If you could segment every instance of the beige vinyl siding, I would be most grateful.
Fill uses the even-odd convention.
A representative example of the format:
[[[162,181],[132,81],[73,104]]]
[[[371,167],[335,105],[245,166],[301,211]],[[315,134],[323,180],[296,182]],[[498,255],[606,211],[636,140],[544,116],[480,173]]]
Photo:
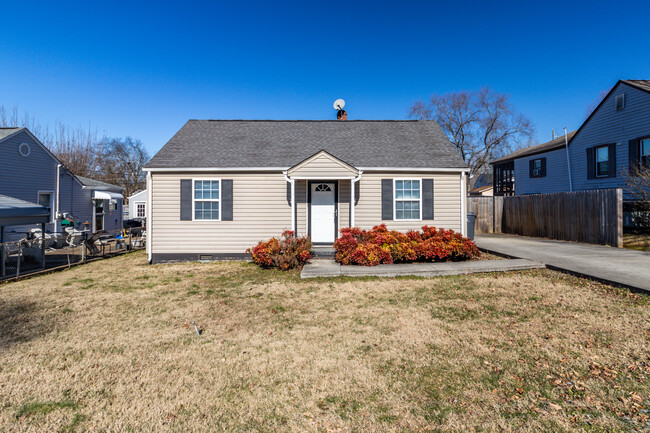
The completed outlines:
[[[315,179],[325,179],[344,176],[355,176],[356,174],[349,167],[338,161],[324,154],[321,154],[312,159],[305,162],[299,165],[294,169],[290,170],[289,174],[290,176],[307,177]]]
[[[152,237],[151,241],[152,253],[244,253],[246,249],[255,245],[261,240],[280,235],[282,231],[291,229],[291,208],[287,200],[287,183],[281,173],[256,174],[210,173],[202,173],[198,175],[182,174],[152,173],[152,187],[151,220]],[[210,179],[233,179],[233,221],[180,221],[180,180],[193,178]]]
[[[402,172],[398,173],[364,172],[360,181],[358,204],[355,208],[355,225],[364,229],[368,229],[383,222],[388,228],[403,231],[411,229],[418,229],[425,224],[431,226],[455,230],[460,232],[461,226],[461,178],[460,173],[444,173]],[[401,178],[434,178],[434,220],[414,221],[381,221],[381,179],[399,179]]]

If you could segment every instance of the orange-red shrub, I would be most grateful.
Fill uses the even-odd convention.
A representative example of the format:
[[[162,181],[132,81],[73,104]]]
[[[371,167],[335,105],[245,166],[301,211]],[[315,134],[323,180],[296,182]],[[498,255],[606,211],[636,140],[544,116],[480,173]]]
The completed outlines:
[[[424,225],[421,232],[412,230],[406,233],[388,230],[385,224],[381,224],[370,230],[364,230],[357,228],[345,228],[341,230],[341,235],[334,243],[336,261],[344,265],[354,264],[359,265],[373,266],[379,264],[443,261],[449,260],[454,261],[467,260],[481,255],[474,242],[451,230],[438,229]]]
[[[292,231],[284,231],[280,239],[276,238],[272,238],[267,241],[261,241],[255,247],[247,249],[247,253],[251,254],[253,262],[263,267],[274,267],[283,270],[287,270],[303,266],[312,257],[310,252],[312,247],[312,243],[308,237],[294,237]]]

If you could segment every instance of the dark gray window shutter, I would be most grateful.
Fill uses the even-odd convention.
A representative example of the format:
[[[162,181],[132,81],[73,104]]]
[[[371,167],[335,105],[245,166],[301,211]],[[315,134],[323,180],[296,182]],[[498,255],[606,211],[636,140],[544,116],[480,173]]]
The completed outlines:
[[[233,221],[233,180],[229,179],[221,179],[221,196],[222,204],[221,202],[222,221]]]
[[[434,220],[434,196],[433,179],[422,179],[422,220]]]
[[[542,158],[541,161],[541,177],[545,177],[546,175],[546,158]]]
[[[533,173],[534,169],[534,159],[530,159],[532,160],[529,160],[529,178],[530,178],[534,177]]]
[[[609,170],[608,177],[616,177],[617,168],[616,157],[616,144],[614,143],[608,145],[608,155],[609,159],[608,164]]]
[[[587,178],[590,179],[594,179],[595,177],[595,169],[594,148],[592,147],[588,148],[587,149]]]
[[[192,179],[180,179],[180,221],[192,221],[192,211],[193,213],[192,205],[193,201],[192,198],[193,194],[192,187]]]
[[[393,179],[381,179],[382,193],[382,203],[381,220],[393,220]]]
[[[287,181],[286,184],[286,198],[288,206],[291,207],[291,183]]]
[[[640,145],[638,139],[629,140],[629,169],[632,170],[639,167],[640,163]]]

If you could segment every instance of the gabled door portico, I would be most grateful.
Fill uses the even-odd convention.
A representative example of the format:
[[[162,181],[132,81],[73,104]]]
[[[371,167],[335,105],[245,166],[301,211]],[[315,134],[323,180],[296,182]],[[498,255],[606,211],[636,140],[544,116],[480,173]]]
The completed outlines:
[[[296,233],[296,181],[306,186],[307,197],[307,234],[314,244],[332,244],[336,239],[339,228],[339,192],[340,182],[349,183],[351,196],[345,198],[347,210],[347,199],[350,198],[349,215],[342,215],[345,226],[354,224],[354,209],[355,197],[354,184],[360,180],[362,172],[349,164],[322,150],[284,172],[285,179],[289,182],[291,190],[292,222],[292,230]]]

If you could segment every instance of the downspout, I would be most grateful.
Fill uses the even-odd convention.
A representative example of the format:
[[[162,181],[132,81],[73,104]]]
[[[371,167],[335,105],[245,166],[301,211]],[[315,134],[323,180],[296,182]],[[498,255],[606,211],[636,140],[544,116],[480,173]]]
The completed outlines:
[[[60,207],[60,170],[63,164],[57,164],[56,175],[56,201],[54,219],[54,228],[53,232],[59,232]],[[43,239],[45,234],[43,231]]]
[[[565,127],[564,126],[565,138],[565,144],[567,160],[568,175],[570,192],[573,192],[572,185],[572,181],[571,170],[569,153],[568,142],[567,128]]]
[[[359,169],[358,176],[351,180],[351,192],[350,215],[350,225],[351,227],[355,227],[355,203],[356,199],[355,194],[355,184],[360,180],[363,173],[363,171]]]
[[[283,171],[284,179],[291,184],[291,225],[294,236],[297,236],[296,229],[296,215],[295,192],[295,180],[290,178],[289,178],[287,170]]]
[[[462,236],[467,236],[467,214],[466,207],[467,193],[467,189],[466,182],[467,174],[464,170],[461,174],[461,225],[460,223],[461,228],[461,232]]]
[[[152,226],[153,228],[152,219],[152,175],[151,171],[147,171],[147,176],[146,180],[147,190],[146,215],[145,229],[146,231],[146,247],[149,265],[152,263],[152,246],[151,242],[152,238]]]

